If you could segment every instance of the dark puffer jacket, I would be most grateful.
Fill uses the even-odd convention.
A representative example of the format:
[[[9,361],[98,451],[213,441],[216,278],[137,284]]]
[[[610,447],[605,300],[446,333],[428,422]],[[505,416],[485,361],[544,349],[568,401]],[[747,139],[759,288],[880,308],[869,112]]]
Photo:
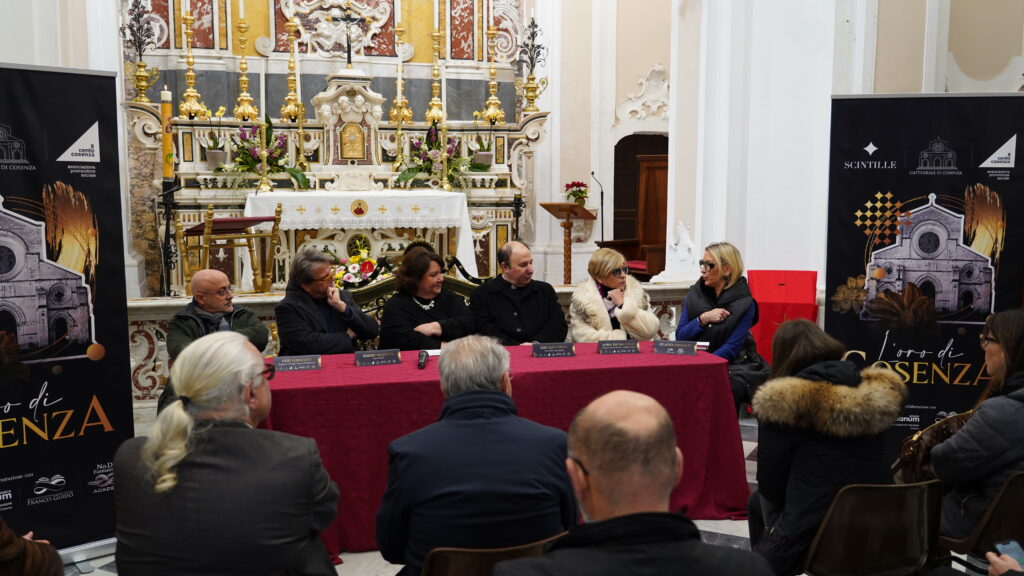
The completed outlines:
[[[966,425],[951,437],[934,448],[931,453],[932,464],[937,477],[954,488],[944,497],[940,533],[953,538],[963,538],[969,535],[1009,476],[1024,469],[1024,372],[1016,372],[1008,378],[1001,392],[982,402]]]
[[[835,494],[844,486],[857,483],[882,484],[892,483],[885,455],[884,434],[900,413],[908,393],[901,377],[889,369],[869,368],[859,372],[851,362],[829,361],[812,365],[794,376],[772,379],[765,383],[753,398],[753,409],[759,423],[758,465],[757,476],[760,495],[781,513],[754,550],[765,557],[777,576],[799,574],[803,557]]]

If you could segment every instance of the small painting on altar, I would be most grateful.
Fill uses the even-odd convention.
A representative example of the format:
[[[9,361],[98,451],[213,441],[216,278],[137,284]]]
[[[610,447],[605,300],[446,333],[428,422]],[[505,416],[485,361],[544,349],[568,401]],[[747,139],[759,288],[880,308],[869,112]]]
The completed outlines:
[[[494,140],[494,159],[496,164],[500,165],[505,163],[505,142],[506,138],[503,136],[496,136]]]
[[[346,160],[362,160],[366,159],[365,133],[363,127],[357,124],[351,123],[346,123],[341,130],[341,159]]]

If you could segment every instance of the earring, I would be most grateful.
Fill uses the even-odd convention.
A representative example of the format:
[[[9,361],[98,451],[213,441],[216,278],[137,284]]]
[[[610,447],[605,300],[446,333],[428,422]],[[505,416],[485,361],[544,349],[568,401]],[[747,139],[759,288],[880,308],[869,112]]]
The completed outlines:
[[[731,278],[731,274],[727,274],[723,276],[723,278],[725,282],[729,282]]]

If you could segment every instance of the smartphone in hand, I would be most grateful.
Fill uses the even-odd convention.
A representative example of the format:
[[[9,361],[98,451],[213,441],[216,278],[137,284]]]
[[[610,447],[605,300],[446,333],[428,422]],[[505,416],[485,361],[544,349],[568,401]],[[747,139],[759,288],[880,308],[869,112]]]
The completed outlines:
[[[994,544],[997,553],[1001,555],[1005,554],[1011,557],[1015,560],[1022,566],[1024,566],[1024,550],[1016,540],[1006,540]]]

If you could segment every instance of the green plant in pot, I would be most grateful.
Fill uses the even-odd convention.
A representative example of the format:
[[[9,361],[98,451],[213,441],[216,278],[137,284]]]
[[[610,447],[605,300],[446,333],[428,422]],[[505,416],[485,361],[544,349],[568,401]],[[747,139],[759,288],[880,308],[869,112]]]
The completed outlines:
[[[578,181],[572,181],[572,182],[565,184],[566,195],[567,199],[571,199],[581,206],[585,206],[589,193],[588,187],[585,183]]]

